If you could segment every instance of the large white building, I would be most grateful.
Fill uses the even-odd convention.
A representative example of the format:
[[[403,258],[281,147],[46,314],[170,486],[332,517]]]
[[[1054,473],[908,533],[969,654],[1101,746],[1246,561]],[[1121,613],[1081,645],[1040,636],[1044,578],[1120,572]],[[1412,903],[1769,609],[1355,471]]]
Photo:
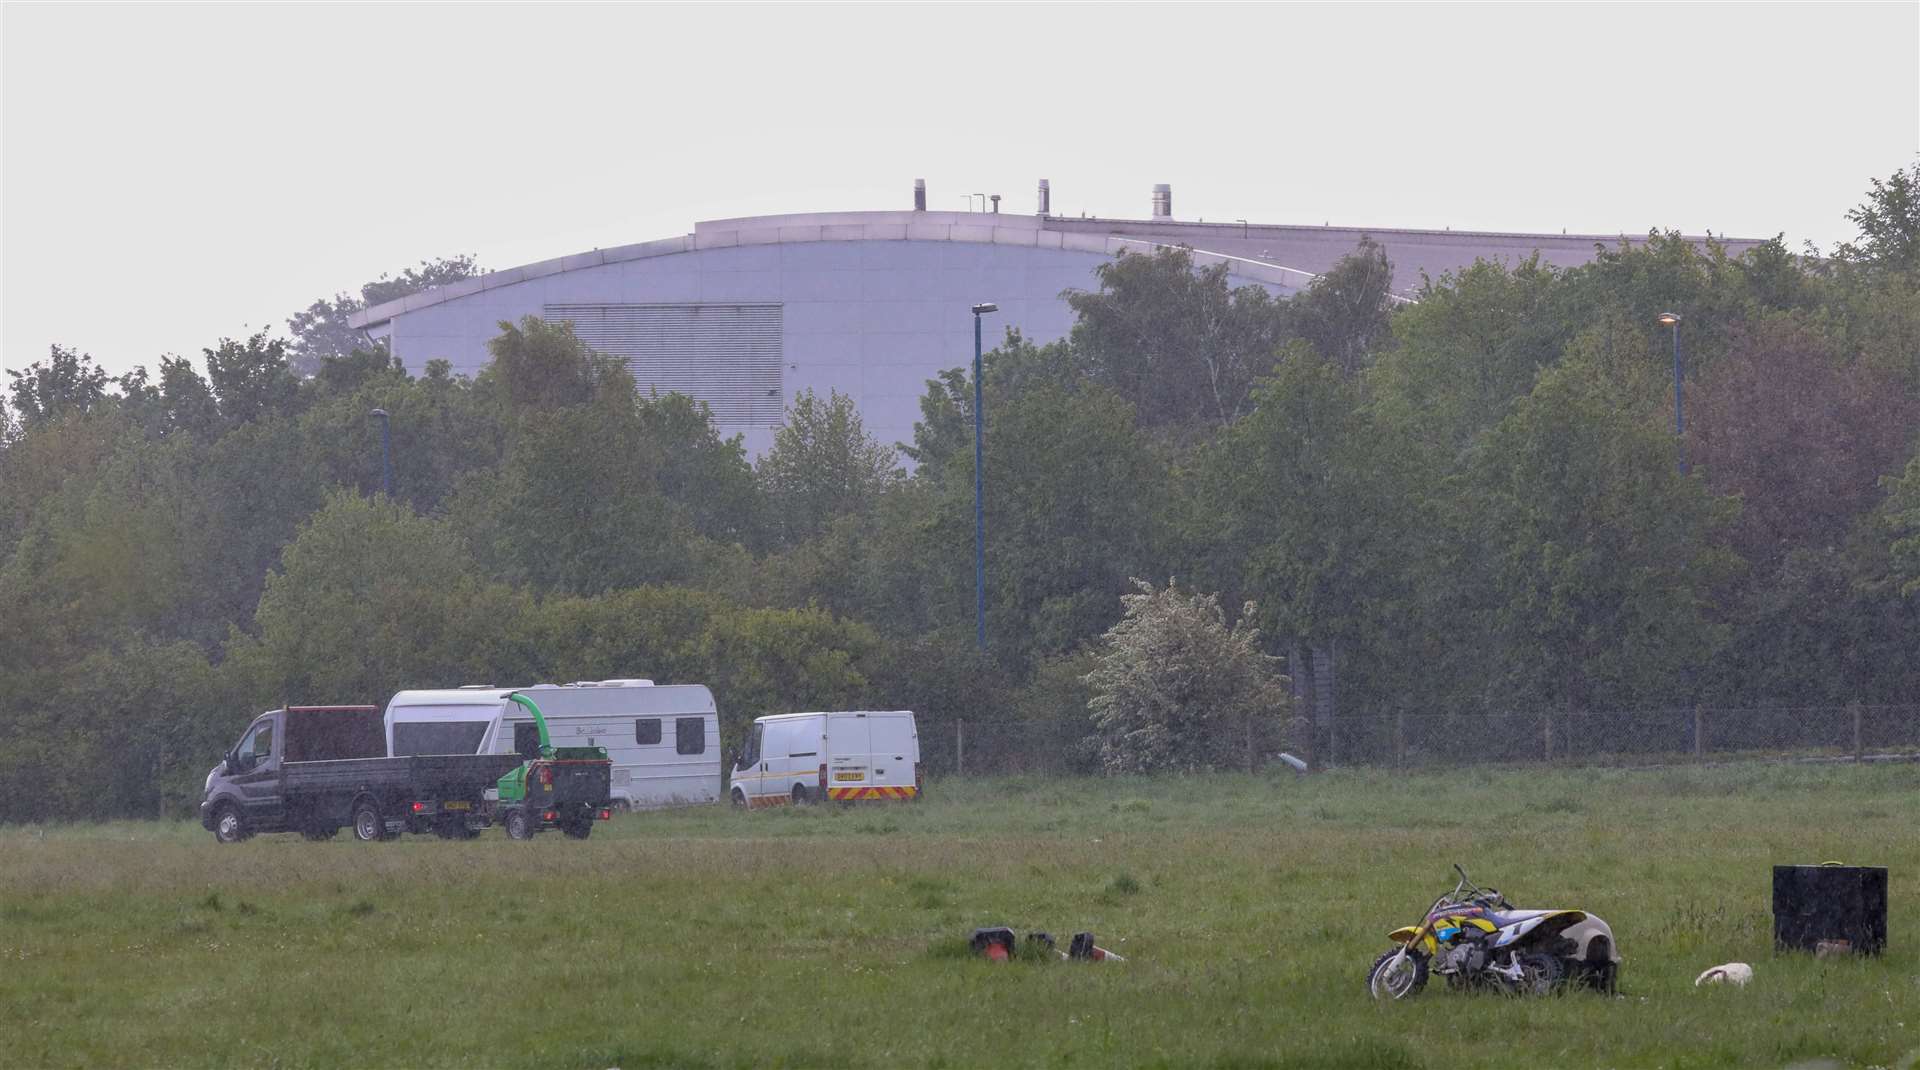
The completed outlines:
[[[1385,247],[1403,297],[1421,280],[1484,258],[1513,262],[1537,251],[1547,263],[1570,267],[1592,259],[1598,246],[1621,242],[1619,235],[1536,235],[1175,221],[1168,189],[1156,186],[1147,221],[1053,216],[1042,182],[1037,213],[892,211],[764,216],[697,223],[691,234],[597,250],[495,272],[367,309],[350,321],[372,339],[381,340],[416,374],[430,359],[446,358],[458,373],[474,374],[488,362],[487,343],[502,322],[530,315],[568,321],[592,347],[626,361],[642,390],[678,391],[708,403],[723,434],[743,433],[750,456],[765,451],[790,402],[803,390],[837,391],[855,398],[870,433],[884,442],[910,442],[927,379],[972,361],[974,303],[993,302],[1000,307],[984,321],[988,348],[1011,326],[1038,343],[1062,337],[1073,322],[1063,291],[1098,287],[1093,269],[1120,253],[1189,246],[1200,264],[1226,263],[1234,285],[1257,284],[1280,296],[1296,293],[1368,236]],[[1735,255],[1754,242],[1726,241]],[[924,206],[924,190],[916,184],[915,205]]]

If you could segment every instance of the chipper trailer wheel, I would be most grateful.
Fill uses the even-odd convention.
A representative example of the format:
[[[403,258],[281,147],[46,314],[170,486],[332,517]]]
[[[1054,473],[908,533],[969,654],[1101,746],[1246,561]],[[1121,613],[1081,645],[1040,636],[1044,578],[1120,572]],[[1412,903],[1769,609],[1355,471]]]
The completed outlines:
[[[522,808],[515,808],[506,814],[504,824],[508,837],[515,840],[531,840],[538,830],[527,811]]]

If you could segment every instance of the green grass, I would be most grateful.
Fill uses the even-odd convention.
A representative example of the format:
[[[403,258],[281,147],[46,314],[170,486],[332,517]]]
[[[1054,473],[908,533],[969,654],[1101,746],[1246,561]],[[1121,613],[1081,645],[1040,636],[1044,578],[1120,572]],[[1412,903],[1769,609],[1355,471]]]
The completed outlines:
[[[1911,1066],[1920,1053],[1920,768],[1749,767],[1644,771],[1522,771],[1065,781],[946,781],[922,804],[736,814],[718,808],[623,817],[580,844],[552,834],[523,845],[494,832],[477,842],[313,843],[278,835],[223,849],[193,823],[0,828],[0,1063],[7,1066],[517,1066],[547,1068],[973,1065],[1283,1067],[1777,1066],[1823,1059],[1859,1066]],[[1522,905],[1584,906],[1611,921],[1626,959],[1620,999],[1581,994],[1531,1001],[1450,994],[1436,987],[1405,1005],[1374,1005],[1361,982],[1388,929],[1411,921],[1448,880],[1454,859]],[[1836,859],[1891,867],[1892,947],[1880,960],[1820,961],[1771,953],[1770,864]],[[965,934],[983,924],[1098,934],[1127,964],[983,963],[965,955]],[[1745,990],[1694,990],[1695,973],[1727,959],[1753,962],[1757,979]]]

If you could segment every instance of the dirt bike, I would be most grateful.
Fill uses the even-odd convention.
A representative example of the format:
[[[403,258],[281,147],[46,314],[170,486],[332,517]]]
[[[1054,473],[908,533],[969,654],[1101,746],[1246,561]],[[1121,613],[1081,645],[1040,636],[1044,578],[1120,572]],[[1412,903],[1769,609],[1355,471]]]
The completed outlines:
[[[1515,910],[1495,888],[1480,889],[1456,863],[1459,879],[1453,890],[1434,900],[1420,925],[1396,929],[1388,937],[1399,946],[1376,959],[1368,975],[1368,990],[1375,999],[1404,999],[1421,992],[1431,973],[1445,976],[1452,989],[1488,989],[1515,994],[1544,995],[1563,985],[1577,985],[1608,993],[1615,991],[1620,961],[1610,927],[1602,919],[1580,910]]]

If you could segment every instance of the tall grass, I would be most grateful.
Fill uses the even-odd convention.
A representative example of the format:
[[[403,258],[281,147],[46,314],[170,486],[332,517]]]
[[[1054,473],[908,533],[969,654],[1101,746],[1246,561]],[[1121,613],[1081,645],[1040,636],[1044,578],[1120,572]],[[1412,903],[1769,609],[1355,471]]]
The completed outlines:
[[[740,813],[714,808],[623,816],[582,844],[563,839],[312,843],[281,835],[223,848],[192,823],[0,828],[0,1064],[11,1066],[448,1066],[609,1067],[1104,1065],[1221,1066],[1775,1066],[1816,1058],[1890,1067],[1920,1049],[1919,769],[1752,767],[1704,769],[1086,780],[941,781],[921,804]],[[1620,999],[1577,994],[1537,1002],[1428,993],[1405,1005],[1375,1006],[1360,982],[1387,929],[1413,920],[1458,860],[1520,904],[1584,906],[1612,922],[1627,960]],[[1835,859],[1891,867],[1893,948],[1881,959],[1820,961],[1770,951],[1769,865]],[[985,964],[955,952],[970,928],[1096,932],[1127,964]],[[1694,990],[1696,972],[1731,958],[1755,963],[1757,980],[1746,990]]]

